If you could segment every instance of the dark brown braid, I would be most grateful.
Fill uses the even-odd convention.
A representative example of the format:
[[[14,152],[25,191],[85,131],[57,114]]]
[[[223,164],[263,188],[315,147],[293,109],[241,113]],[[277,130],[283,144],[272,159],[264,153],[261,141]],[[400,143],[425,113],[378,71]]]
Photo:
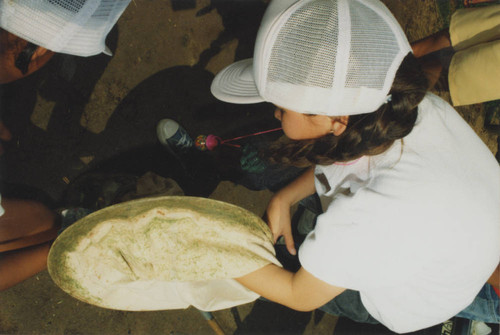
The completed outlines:
[[[416,58],[411,53],[406,56],[397,72],[390,92],[391,100],[380,107],[377,111],[370,113],[350,116],[346,130],[339,137],[331,134],[317,139],[294,141],[288,139],[279,141],[270,146],[263,154],[273,163],[282,163],[302,167],[314,164],[327,165],[336,162],[341,162],[353,160],[365,155],[375,155],[383,152],[389,148],[395,140],[401,139],[411,132],[415,123],[418,112],[418,105],[425,96],[428,86],[428,82]]]

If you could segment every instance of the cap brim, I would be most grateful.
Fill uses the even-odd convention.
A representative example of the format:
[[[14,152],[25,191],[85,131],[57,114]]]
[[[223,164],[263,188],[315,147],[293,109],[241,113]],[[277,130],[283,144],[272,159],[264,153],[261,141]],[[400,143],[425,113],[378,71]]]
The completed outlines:
[[[257,103],[265,101],[260,95],[256,86],[253,73],[253,59],[246,59],[234,63],[225,68],[217,74],[212,83],[211,88],[212,94],[218,99],[226,102],[242,104]]]

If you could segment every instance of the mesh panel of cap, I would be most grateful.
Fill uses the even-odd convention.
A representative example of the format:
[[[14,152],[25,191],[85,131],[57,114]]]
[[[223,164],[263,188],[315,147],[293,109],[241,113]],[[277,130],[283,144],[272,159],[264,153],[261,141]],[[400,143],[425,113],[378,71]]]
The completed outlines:
[[[397,43],[396,37],[386,22],[375,12],[361,3],[356,1],[349,2],[351,21],[351,46],[345,86],[353,88],[364,87],[379,89],[384,87],[385,82],[388,71],[392,64],[400,49]],[[371,27],[367,27],[366,22],[370,23]]]
[[[275,82],[283,82],[308,86],[315,86],[328,88],[332,86],[335,63],[335,47],[338,41],[337,37],[338,23],[336,12],[337,8],[333,2],[320,2],[310,3],[300,8],[293,14],[280,31],[272,50],[269,64],[268,81]],[[325,44],[333,46],[328,49],[323,47]]]

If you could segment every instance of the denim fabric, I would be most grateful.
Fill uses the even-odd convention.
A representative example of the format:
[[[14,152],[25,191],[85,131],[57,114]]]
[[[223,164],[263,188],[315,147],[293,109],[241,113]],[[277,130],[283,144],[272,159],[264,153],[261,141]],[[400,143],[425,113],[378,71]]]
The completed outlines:
[[[252,138],[242,146],[242,155],[240,159],[240,165],[244,175],[236,182],[252,190],[259,190],[268,189],[275,192],[287,185],[305,172],[308,168],[301,168],[279,164],[271,164],[260,157],[259,152],[264,147],[269,146],[270,142],[260,139]]]
[[[314,229],[316,224],[317,218],[322,212],[321,204],[319,198],[317,194],[314,194],[300,201],[298,209],[292,221],[292,224],[296,222],[296,230],[299,235],[301,235],[301,243],[305,237],[310,232]]]
[[[379,322],[370,315],[362,303],[359,292],[351,290],[345,290],[344,292],[333,299],[321,307],[319,309],[329,314],[342,317],[346,317],[354,321],[363,323],[378,324]]]
[[[465,309],[455,316],[467,319],[489,323],[500,323],[500,312],[499,297],[489,284],[485,284],[473,302]],[[320,308],[319,309],[325,312],[333,315],[346,317],[357,322],[370,323],[374,324],[379,323],[368,312],[363,305],[360,299],[359,292],[350,290],[347,290]]]
[[[471,304],[456,316],[459,317],[478,321],[482,321],[486,323],[500,323],[500,308],[499,297],[496,293],[491,285],[485,284],[479,293]]]
[[[303,199],[299,202],[300,205],[305,207],[307,209],[313,213],[317,215],[322,214],[323,211],[322,208],[320,199],[317,193],[314,194],[309,196]]]
[[[305,170],[296,167],[275,165],[267,165],[262,172],[256,173],[244,170],[242,177],[237,180],[237,183],[242,185],[251,190],[261,190],[268,189],[274,192],[276,192],[294,180],[302,174]]]

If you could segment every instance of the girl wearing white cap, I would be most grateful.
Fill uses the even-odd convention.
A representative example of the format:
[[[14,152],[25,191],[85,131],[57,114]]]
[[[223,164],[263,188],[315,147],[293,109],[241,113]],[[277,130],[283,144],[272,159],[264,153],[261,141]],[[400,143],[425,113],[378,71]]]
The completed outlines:
[[[290,206],[313,193],[319,194],[323,212],[299,249],[300,271],[293,273],[271,264],[238,280],[245,286],[271,300],[299,310],[310,310],[321,307],[328,312],[367,322],[381,322],[395,332],[409,332],[439,324],[467,308],[480,292],[498,305],[478,314],[463,315],[489,322],[499,322],[498,299],[491,285],[483,287],[500,262],[500,168],[489,150],[451,106],[437,96],[427,93],[427,81],[411,53],[411,48],[400,26],[385,6],[377,0],[274,0],[268,7],[258,34],[253,58],[232,64],[217,75],[212,85],[212,93],[221,100],[236,103],[270,102],[277,106],[275,114],[291,142],[273,146],[275,161],[302,166],[312,166],[305,174],[275,194],[268,207],[268,221],[275,240],[283,235],[290,254],[296,254],[290,223]]]

